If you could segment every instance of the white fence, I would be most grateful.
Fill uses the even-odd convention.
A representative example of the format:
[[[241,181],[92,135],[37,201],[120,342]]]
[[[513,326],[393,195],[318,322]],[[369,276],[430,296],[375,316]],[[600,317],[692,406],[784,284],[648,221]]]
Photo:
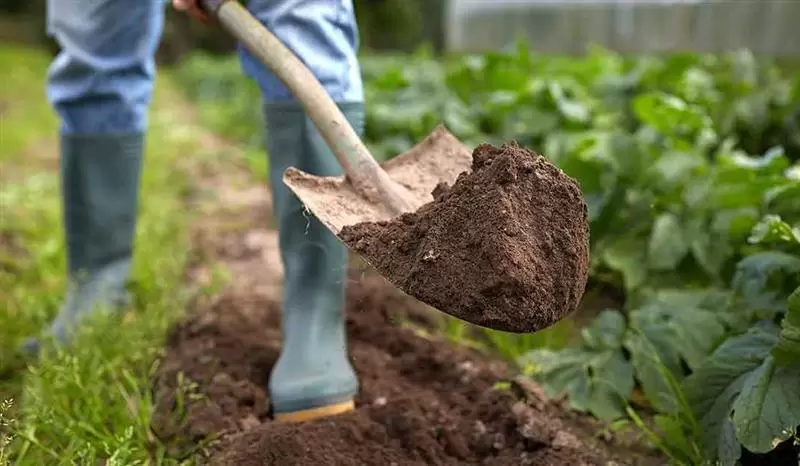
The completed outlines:
[[[800,0],[445,0],[445,45],[448,51],[476,51],[505,48],[523,37],[536,52],[580,54],[590,42],[621,52],[654,52],[691,51],[716,53],[743,48],[747,48],[758,54],[787,58],[800,58]]]

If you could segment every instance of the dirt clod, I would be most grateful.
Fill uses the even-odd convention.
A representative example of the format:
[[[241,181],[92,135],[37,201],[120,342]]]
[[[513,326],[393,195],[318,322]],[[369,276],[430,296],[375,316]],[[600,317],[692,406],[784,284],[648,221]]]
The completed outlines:
[[[361,223],[343,228],[338,236],[353,250],[371,259],[371,264],[389,280],[410,295],[442,311],[477,325],[510,332],[532,332],[550,326],[576,309],[583,294],[588,276],[589,244],[588,210],[577,183],[543,157],[513,142],[500,147],[484,144],[475,148],[471,172],[461,174],[451,187],[440,183],[433,192],[434,200],[413,213],[408,213],[389,221]]]

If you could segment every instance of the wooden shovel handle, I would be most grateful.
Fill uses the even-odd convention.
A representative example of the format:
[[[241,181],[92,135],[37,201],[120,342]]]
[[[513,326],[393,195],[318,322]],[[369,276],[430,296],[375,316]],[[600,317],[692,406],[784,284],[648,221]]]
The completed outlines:
[[[409,211],[414,208],[403,194],[403,188],[395,183],[374,159],[344,115],[313,74],[304,63],[244,7],[235,0],[201,0],[202,7],[222,25],[231,35],[237,39],[284,83],[303,106],[342,166],[351,185],[364,196],[381,202],[397,214]]]

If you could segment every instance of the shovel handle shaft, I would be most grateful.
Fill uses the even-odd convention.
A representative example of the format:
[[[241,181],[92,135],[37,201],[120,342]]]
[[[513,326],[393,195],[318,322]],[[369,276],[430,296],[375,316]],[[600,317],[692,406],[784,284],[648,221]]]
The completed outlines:
[[[234,37],[238,40],[283,82],[305,109],[336,157],[353,187],[363,195],[381,202],[397,214],[414,209],[403,194],[402,188],[393,181],[371,155],[344,115],[317,79],[304,63],[243,6],[234,0],[201,0],[202,7],[212,16]]]

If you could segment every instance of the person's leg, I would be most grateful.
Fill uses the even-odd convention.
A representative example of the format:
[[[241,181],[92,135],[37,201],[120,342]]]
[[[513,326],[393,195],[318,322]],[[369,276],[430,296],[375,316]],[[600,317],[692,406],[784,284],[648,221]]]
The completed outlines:
[[[316,175],[341,175],[342,169],[304,110],[279,80],[242,47],[240,54],[244,71],[258,82],[263,94],[266,125],[266,146],[269,156],[270,182],[279,231],[281,253],[285,274],[282,308],[283,345],[280,357],[271,374],[269,388],[272,410],[277,420],[299,421],[351,410],[358,383],[347,354],[344,311],[344,298],[348,250],[317,219],[306,213],[300,201],[280,180],[286,167],[293,166]],[[361,76],[356,54],[358,39],[352,3],[348,0],[250,0],[249,7],[254,15],[303,60],[338,104],[359,135],[363,132],[364,109]]]
[[[63,217],[66,238],[69,285],[62,308],[47,333],[61,343],[66,343],[79,318],[95,308],[120,309],[126,304],[125,284],[130,270],[137,211],[137,200],[148,108],[150,102],[155,72],[154,56],[162,31],[165,5],[164,0],[49,0],[47,4],[48,33],[57,40],[62,49],[51,65],[47,81],[47,96],[60,119],[60,162]],[[36,354],[39,349],[39,339],[31,338],[23,344],[26,352]]]

